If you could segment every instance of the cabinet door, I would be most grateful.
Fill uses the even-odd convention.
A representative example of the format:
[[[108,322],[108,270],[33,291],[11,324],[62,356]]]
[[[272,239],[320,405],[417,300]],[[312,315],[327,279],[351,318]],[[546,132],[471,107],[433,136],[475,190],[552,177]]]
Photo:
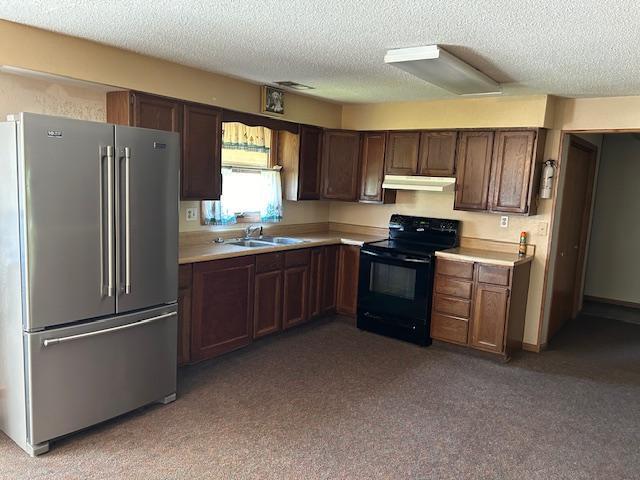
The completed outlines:
[[[336,130],[325,130],[322,150],[323,188],[323,197],[334,200],[355,201],[357,197],[359,162],[359,132]]]
[[[255,339],[281,330],[282,326],[282,293],[283,273],[282,269],[256,274],[255,279],[254,310],[254,324],[253,335]]]
[[[460,132],[457,153],[457,173],[454,209],[463,210],[487,210],[488,202],[488,194],[494,134],[493,132],[483,131],[479,132]]]
[[[310,318],[314,318],[320,316],[322,313],[322,303],[324,278],[324,271],[323,266],[325,262],[325,251],[323,247],[319,247],[311,249],[310,266],[309,292],[308,309]]]
[[[366,132],[362,134],[360,156],[360,176],[359,201],[365,203],[395,203],[395,190],[383,190],[382,186],[384,178],[386,136],[386,132]]]
[[[527,213],[529,205],[534,160],[534,149],[536,137],[536,131],[500,131],[496,133],[495,140],[492,167],[490,204],[489,209],[496,212]]]
[[[253,318],[254,282],[254,256],[236,258],[198,263],[193,266],[193,296],[191,354],[193,360],[204,360],[247,345],[251,342]]]
[[[451,177],[455,175],[455,158],[457,138],[457,132],[454,131],[450,132],[421,132],[419,157],[418,174],[428,176],[438,176]]]
[[[136,92],[132,93],[133,107],[133,120],[131,126],[176,132],[181,132],[182,123],[182,103],[176,100]]]
[[[492,352],[501,353],[504,351],[504,337],[509,301],[509,294],[510,290],[507,288],[486,284],[478,283],[475,292],[475,298],[471,324],[470,341],[470,345],[476,348]]]
[[[321,183],[321,158],[322,136],[322,129],[317,127],[301,125],[299,137],[298,193],[298,200],[318,200],[320,197]]]
[[[385,173],[393,175],[416,175],[418,166],[418,157],[420,137],[420,132],[416,131],[405,132],[389,132],[386,145],[385,166]]]
[[[349,245],[341,245],[339,249],[338,283],[337,290],[337,312],[346,315],[355,317],[357,310],[357,301],[360,253],[360,247]]]
[[[179,266],[178,315],[178,332],[177,361],[178,365],[183,365],[190,362],[191,319],[192,297],[192,263]]]
[[[192,200],[219,200],[222,191],[221,160],[222,117],[220,109],[197,105],[186,104],[184,108],[184,124],[181,178],[182,184],[182,198]]]
[[[286,329],[302,323],[306,322],[308,318],[308,299],[309,277],[309,265],[303,265],[286,268],[284,272],[284,303],[283,328]]]
[[[321,310],[323,314],[334,313],[336,309],[336,300],[338,269],[338,257],[339,245],[332,245],[324,247],[323,263],[322,267],[323,271],[323,281],[321,303]]]

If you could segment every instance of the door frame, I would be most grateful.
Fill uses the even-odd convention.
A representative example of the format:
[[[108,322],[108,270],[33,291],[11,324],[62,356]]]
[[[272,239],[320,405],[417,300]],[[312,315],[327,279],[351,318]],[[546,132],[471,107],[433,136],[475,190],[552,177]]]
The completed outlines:
[[[610,129],[606,130],[562,130],[556,166],[556,179],[554,186],[553,199],[550,222],[550,233],[547,246],[548,254],[545,263],[542,302],[542,306],[538,328],[538,351],[545,349],[550,340],[549,331],[551,324],[551,304],[553,300],[553,286],[555,279],[555,269],[553,276],[550,280],[550,272],[552,245],[559,232],[553,229],[558,208],[558,194],[561,192],[558,179],[565,160],[563,152],[566,143],[569,139],[574,143],[591,150],[596,157],[596,161],[592,170],[589,175],[592,180],[590,189],[591,201],[583,210],[583,215],[587,217],[587,222],[583,224],[583,230],[581,234],[578,260],[579,264],[576,274],[578,281],[574,292],[572,309],[574,313],[583,294],[583,280],[592,213],[595,201],[594,192],[596,185],[597,162],[598,148],[589,142],[576,136],[576,134],[600,134],[625,133],[639,133],[638,129],[624,130]],[[541,342],[543,328],[546,329],[547,338],[545,342]],[[545,325],[545,313],[549,306],[549,318]]]

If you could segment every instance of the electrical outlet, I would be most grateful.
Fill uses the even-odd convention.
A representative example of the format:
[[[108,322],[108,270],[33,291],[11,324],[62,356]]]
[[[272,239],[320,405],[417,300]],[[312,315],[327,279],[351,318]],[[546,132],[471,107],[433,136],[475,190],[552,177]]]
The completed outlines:
[[[187,208],[186,211],[186,221],[192,221],[197,220],[198,216],[198,213],[197,208],[193,207],[191,208]]]
[[[500,219],[500,227],[503,228],[508,228],[509,224],[509,217],[507,216],[501,216]]]
[[[537,226],[537,234],[541,236],[546,236],[548,232],[548,223],[546,222],[539,222]]]

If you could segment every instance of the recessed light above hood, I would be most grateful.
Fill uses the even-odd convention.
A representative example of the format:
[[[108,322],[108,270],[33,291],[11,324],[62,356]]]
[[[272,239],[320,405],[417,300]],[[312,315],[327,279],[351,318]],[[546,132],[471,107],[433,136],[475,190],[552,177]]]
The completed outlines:
[[[415,176],[385,175],[382,187],[386,189],[405,190],[414,190],[438,192],[453,192],[455,189],[455,183],[456,179],[453,177],[437,177]]]

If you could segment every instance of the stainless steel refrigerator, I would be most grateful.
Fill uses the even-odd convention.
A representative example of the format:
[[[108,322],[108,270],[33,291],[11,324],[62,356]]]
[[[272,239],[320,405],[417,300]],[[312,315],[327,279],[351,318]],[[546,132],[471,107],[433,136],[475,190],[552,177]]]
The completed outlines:
[[[51,440],[151,403],[175,400],[176,378],[177,321],[179,136],[175,133],[24,113],[0,124],[0,428],[30,455],[47,452]]]

